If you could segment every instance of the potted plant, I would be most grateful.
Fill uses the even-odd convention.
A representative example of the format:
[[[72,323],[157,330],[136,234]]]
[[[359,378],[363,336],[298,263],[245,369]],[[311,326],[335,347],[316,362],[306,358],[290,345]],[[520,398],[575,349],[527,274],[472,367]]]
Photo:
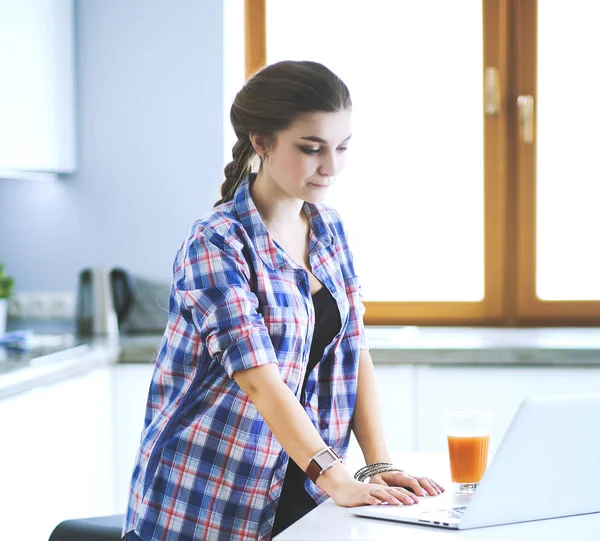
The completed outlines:
[[[0,336],[4,334],[6,329],[6,323],[8,299],[12,292],[14,285],[14,278],[5,275],[4,270],[4,264],[0,264]]]

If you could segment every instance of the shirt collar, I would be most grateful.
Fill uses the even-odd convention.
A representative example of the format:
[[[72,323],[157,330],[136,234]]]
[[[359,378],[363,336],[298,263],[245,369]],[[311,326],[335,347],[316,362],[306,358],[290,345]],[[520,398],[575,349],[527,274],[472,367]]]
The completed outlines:
[[[281,267],[286,261],[282,251],[276,246],[263,221],[251,197],[250,186],[257,174],[253,173],[241,182],[234,195],[234,205],[239,219],[253,241],[257,251],[264,263],[274,270]],[[330,228],[324,221],[318,205],[305,203],[303,209],[308,218],[310,227],[318,242],[327,247],[333,243],[333,234]]]

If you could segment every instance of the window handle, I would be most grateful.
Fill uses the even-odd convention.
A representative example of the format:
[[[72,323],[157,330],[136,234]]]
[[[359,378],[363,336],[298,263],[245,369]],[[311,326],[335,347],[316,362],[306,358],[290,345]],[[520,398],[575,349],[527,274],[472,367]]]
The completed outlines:
[[[495,116],[500,114],[500,105],[501,101],[499,75],[498,69],[494,67],[486,67],[484,73],[484,111],[487,116]]]
[[[522,141],[527,144],[533,143],[534,131],[534,97],[530,95],[519,95],[517,99],[519,127]]]

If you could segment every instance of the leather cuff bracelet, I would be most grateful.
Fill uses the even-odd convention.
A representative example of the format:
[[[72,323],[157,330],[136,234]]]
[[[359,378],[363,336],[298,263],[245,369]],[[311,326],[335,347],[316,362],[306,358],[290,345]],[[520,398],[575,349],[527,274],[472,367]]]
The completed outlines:
[[[342,460],[331,447],[328,447],[315,454],[311,459],[307,468],[306,473],[309,479],[314,483],[316,483],[317,478],[326,471]]]

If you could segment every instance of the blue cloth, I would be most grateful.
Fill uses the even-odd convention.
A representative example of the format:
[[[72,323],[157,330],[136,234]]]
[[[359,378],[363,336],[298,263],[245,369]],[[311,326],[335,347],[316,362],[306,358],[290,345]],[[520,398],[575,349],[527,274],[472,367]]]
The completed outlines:
[[[366,348],[359,286],[343,225],[337,213],[323,204],[304,204],[304,209],[310,225],[309,256],[312,271],[336,299],[342,328],[308,377],[304,397],[300,396],[314,329],[314,312],[307,271],[296,264],[271,238],[251,198],[249,179],[241,183],[232,201],[218,206],[208,215],[197,221],[176,255],[170,299],[169,320],[158,355],[149,394],[140,448],[135,463],[124,532],[134,529],[146,540],[231,540],[269,540],[289,458],[247,396],[231,377],[236,371],[276,362],[282,379],[303,403],[306,413],[326,443],[344,457],[349,441],[356,398],[359,348]],[[326,494],[307,479],[305,489],[318,504],[326,498]]]

